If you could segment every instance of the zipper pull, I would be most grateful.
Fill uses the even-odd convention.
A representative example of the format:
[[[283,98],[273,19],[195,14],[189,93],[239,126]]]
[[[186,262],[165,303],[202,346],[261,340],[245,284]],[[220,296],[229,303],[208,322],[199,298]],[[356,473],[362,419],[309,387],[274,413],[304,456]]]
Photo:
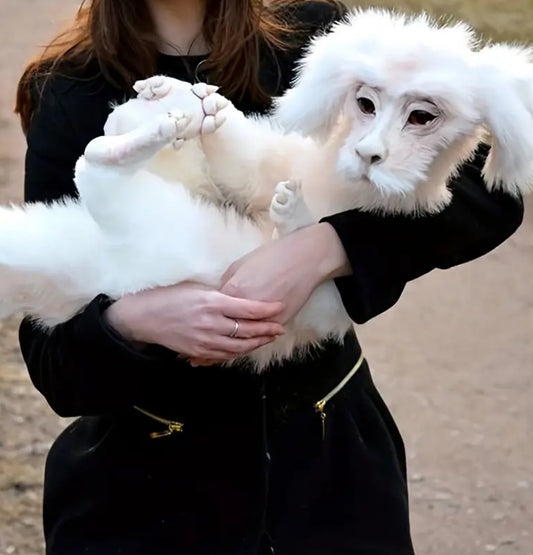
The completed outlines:
[[[322,400],[315,404],[315,408],[316,412],[318,412],[321,420],[322,428],[322,440],[326,439],[325,438],[326,432],[326,421],[327,413],[323,410],[325,409],[326,401]]]
[[[151,432],[149,436],[151,439],[155,439],[164,437],[168,437],[174,433],[179,433],[183,432],[183,424],[179,422],[169,422],[166,430],[158,432]]]

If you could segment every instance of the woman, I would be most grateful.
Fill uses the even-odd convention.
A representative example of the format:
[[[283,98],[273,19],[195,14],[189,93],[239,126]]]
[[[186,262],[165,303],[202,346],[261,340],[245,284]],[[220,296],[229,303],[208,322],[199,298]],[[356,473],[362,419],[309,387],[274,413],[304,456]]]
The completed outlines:
[[[374,385],[354,334],[349,332],[343,345],[326,344],[303,360],[272,368],[262,376],[213,364],[250,351],[283,331],[280,325],[293,315],[320,282],[334,277],[349,314],[361,323],[394,305],[407,282],[435,268],[447,268],[484,254],[505,240],[521,224],[522,203],[501,193],[485,191],[479,171],[488,149],[483,148],[452,184],[453,202],[442,214],[423,218],[379,217],[354,211],[342,213],[262,248],[234,264],[226,273],[221,293],[189,282],[132,295],[115,302],[100,295],[80,314],[46,334],[25,319],[20,327],[20,345],[32,379],[58,415],[82,416],[61,434],[50,451],[45,474],[44,523],[48,554],[245,555],[273,553],[285,555],[412,555],[409,527],[405,461],[402,439]],[[50,200],[75,193],[71,170],[88,141],[101,133],[111,102],[126,98],[135,79],[159,72],[190,81],[196,77],[218,83],[241,110],[262,112],[290,83],[295,63],[309,37],[343,16],[343,5],[328,1],[191,0],[91,0],[68,33],[48,49],[39,61],[29,66],[19,86],[18,107],[28,139],[25,192],[27,201]],[[349,375],[350,379],[327,403],[321,414],[318,404]]]

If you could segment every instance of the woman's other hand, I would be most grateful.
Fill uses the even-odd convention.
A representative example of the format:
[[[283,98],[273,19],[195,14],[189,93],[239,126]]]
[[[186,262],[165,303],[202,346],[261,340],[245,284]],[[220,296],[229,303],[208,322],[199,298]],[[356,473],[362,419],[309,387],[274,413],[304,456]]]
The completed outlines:
[[[316,287],[322,282],[351,273],[351,268],[342,245],[333,227],[326,223],[319,223],[296,231],[280,239],[268,243],[257,249],[233,263],[226,271],[222,279],[221,293],[241,298],[269,301],[279,301],[284,305],[284,309],[275,319],[282,323],[286,323],[300,310]]]
[[[215,361],[224,361],[234,359],[272,341],[285,332],[281,324],[277,323],[284,308],[281,302],[263,302],[232,297],[203,285],[190,282],[183,282],[175,285],[148,290],[119,299],[106,310],[106,317],[110,325],[127,340],[137,343],[159,344],[176,352],[185,358]],[[236,329],[236,320],[239,325],[235,336],[231,337]]]

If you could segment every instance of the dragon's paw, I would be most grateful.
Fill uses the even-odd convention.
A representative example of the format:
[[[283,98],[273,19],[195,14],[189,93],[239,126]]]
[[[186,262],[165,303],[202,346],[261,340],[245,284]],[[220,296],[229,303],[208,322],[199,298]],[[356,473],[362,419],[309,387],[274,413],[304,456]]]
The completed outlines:
[[[92,163],[110,166],[121,166],[136,165],[147,161],[160,150],[171,143],[177,150],[183,142],[185,133],[190,123],[190,116],[179,110],[172,110],[165,114],[161,114],[144,125],[129,133],[115,136],[104,136],[98,137],[89,143],[85,150],[85,158]]]
[[[191,120],[190,116],[179,110],[171,110],[165,115],[160,117],[157,122],[157,133],[159,138],[164,141],[173,141],[175,148],[184,141],[184,135]]]
[[[192,86],[192,92],[201,100],[204,113],[204,118],[201,127],[201,134],[207,134],[212,133],[222,125],[225,121],[225,117],[222,111],[229,105],[229,101],[224,97],[217,93],[218,87],[202,83],[198,83]]]
[[[138,93],[138,97],[147,100],[159,100],[169,95],[173,91],[181,90],[183,91],[190,90],[191,86],[190,84],[179,80],[163,76],[154,76],[147,79],[138,81],[133,85],[134,90]]]
[[[301,182],[291,180],[280,182],[276,187],[270,208],[270,217],[281,235],[286,234],[313,223],[312,217],[308,209],[302,194]]]
[[[175,109],[180,110],[184,113],[189,115],[188,125],[182,130],[180,139],[186,140],[191,139],[203,134],[212,133],[224,123],[225,117],[221,112],[230,102],[217,93],[218,87],[204,83],[191,84],[187,82],[164,76],[155,76],[144,80],[138,81],[134,84],[134,89],[138,94],[137,98],[157,103],[157,107],[164,113]]]

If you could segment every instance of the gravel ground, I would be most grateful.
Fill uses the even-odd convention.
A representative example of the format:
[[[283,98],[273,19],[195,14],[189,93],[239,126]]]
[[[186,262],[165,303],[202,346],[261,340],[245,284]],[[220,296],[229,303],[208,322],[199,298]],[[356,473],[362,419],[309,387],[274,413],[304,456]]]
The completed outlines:
[[[530,338],[533,332],[533,204],[528,205],[525,224],[507,243],[482,259],[445,272],[436,271],[410,285],[396,307],[358,330],[377,382],[402,429],[407,447],[414,537],[418,553],[426,555],[467,555],[493,553],[504,555],[533,555],[533,343]],[[30,383],[19,355],[16,336],[17,320],[0,323],[0,554],[36,555],[42,552],[40,509],[44,458],[53,438],[67,423],[56,418]],[[77,5],[75,0],[0,0],[0,36],[4,38],[0,56],[0,201],[21,199],[24,143],[15,117],[11,113],[16,82],[24,62]],[[448,3],[438,0],[429,0],[432,7],[452,6],[501,36],[505,22],[518,33],[533,29],[533,3],[529,0],[509,0],[503,9],[493,0]],[[411,6],[425,3],[409,1]],[[387,2],[398,7],[402,2]]]

